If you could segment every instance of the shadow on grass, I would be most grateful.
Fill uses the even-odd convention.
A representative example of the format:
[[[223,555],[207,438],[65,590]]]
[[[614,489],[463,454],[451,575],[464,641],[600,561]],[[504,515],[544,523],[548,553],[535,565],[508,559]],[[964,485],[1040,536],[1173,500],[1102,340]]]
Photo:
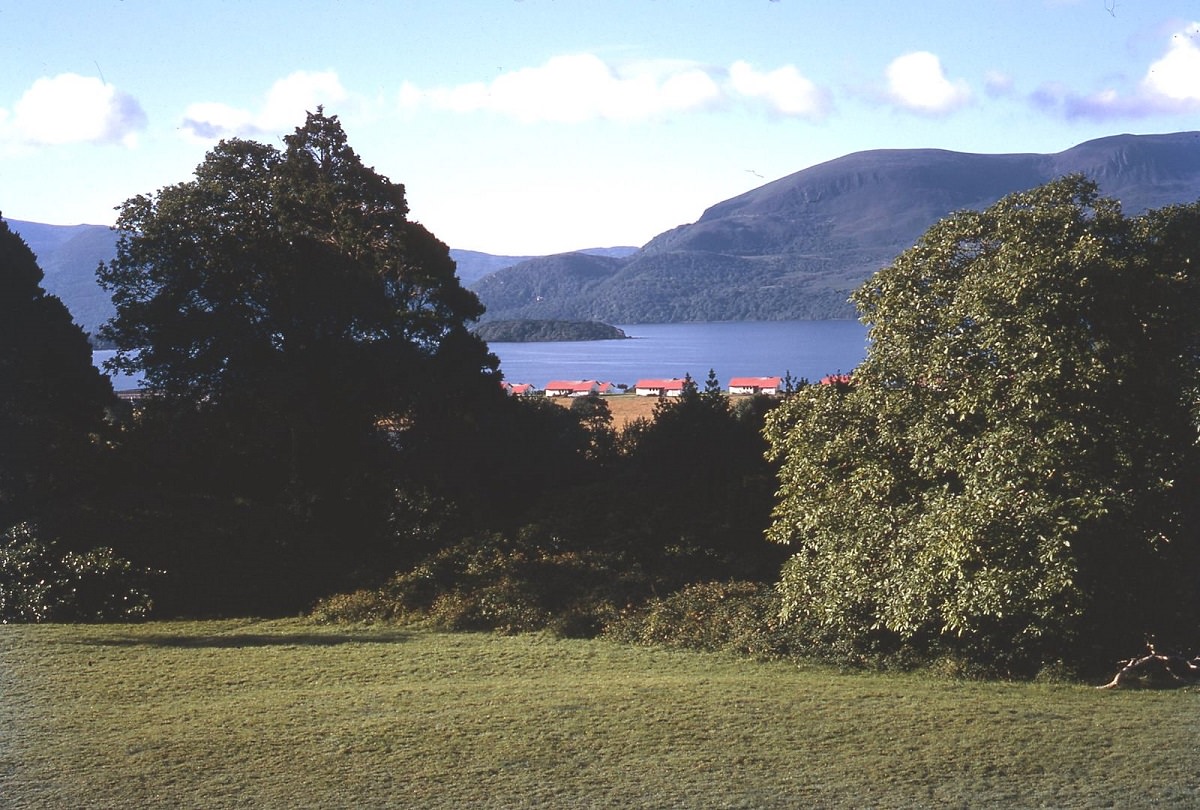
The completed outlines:
[[[144,646],[168,648],[231,649],[265,647],[323,647],[350,644],[399,644],[411,639],[412,634],[399,631],[384,631],[368,634],[346,634],[342,633],[320,634],[241,634],[219,635],[175,634],[154,634],[90,639],[79,643],[92,646],[135,647]]]

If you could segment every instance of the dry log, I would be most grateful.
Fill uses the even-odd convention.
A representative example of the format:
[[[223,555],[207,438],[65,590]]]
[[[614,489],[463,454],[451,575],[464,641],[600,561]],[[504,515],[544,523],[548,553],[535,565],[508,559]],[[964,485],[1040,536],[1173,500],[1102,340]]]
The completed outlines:
[[[1122,666],[1110,682],[1096,688],[1101,689],[1136,688],[1152,688],[1156,689],[1179,688],[1200,683],[1200,656],[1189,659],[1182,655],[1158,652],[1152,645],[1148,645],[1148,652],[1144,655],[1121,662]]]

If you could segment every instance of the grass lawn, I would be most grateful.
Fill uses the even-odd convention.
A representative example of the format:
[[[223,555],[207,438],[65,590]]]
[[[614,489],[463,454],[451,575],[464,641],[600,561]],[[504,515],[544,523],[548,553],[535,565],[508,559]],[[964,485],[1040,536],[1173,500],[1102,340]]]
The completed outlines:
[[[0,626],[0,808],[127,807],[615,807],[1197,807],[1200,798],[1200,692],[1099,692],[1086,686],[960,682],[910,675],[849,674],[782,663],[760,664],[724,656],[627,647],[608,642],[322,626],[298,620],[155,623],[133,626]]]

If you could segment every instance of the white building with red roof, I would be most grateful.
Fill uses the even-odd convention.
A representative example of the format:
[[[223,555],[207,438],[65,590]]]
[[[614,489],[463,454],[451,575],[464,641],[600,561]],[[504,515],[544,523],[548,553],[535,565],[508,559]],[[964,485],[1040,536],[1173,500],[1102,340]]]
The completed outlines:
[[[730,395],[752,395],[763,394],[775,396],[779,394],[782,381],[781,377],[776,376],[772,377],[734,377],[730,379],[728,389]]]
[[[637,381],[634,391],[637,396],[660,396],[677,397],[682,395],[685,382],[683,378],[672,378],[670,379],[645,379]]]
[[[581,397],[595,394],[610,393],[614,387],[612,383],[604,383],[594,380],[555,380],[547,383],[545,389],[545,396],[550,397]]]

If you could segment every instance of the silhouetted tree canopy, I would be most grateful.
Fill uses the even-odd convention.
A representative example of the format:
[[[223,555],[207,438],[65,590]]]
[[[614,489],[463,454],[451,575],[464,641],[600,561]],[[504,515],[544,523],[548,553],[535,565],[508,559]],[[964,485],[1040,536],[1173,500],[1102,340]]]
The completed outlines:
[[[497,361],[466,327],[483,312],[476,297],[460,285],[447,247],[408,215],[403,187],[366,166],[348,144],[339,120],[319,110],[285,140],[285,150],[238,138],[221,142],[208,154],[192,180],[127,200],[120,210],[118,256],[99,270],[100,282],[112,294],[118,312],[101,333],[118,347],[114,367],[144,373],[149,394],[148,421],[159,419],[165,434],[192,436],[184,442],[218,448],[208,475],[235,494],[263,498],[285,496],[299,514],[386,494],[390,480],[383,472],[399,450],[419,444],[422,427],[447,416],[445,403],[456,397],[479,398],[498,392]]]
[[[111,384],[92,364],[91,351],[85,333],[76,325],[60,300],[41,289],[43,273],[27,244],[0,218],[0,531],[22,520],[47,515],[57,499],[70,497],[103,429],[105,408],[113,399]]]

